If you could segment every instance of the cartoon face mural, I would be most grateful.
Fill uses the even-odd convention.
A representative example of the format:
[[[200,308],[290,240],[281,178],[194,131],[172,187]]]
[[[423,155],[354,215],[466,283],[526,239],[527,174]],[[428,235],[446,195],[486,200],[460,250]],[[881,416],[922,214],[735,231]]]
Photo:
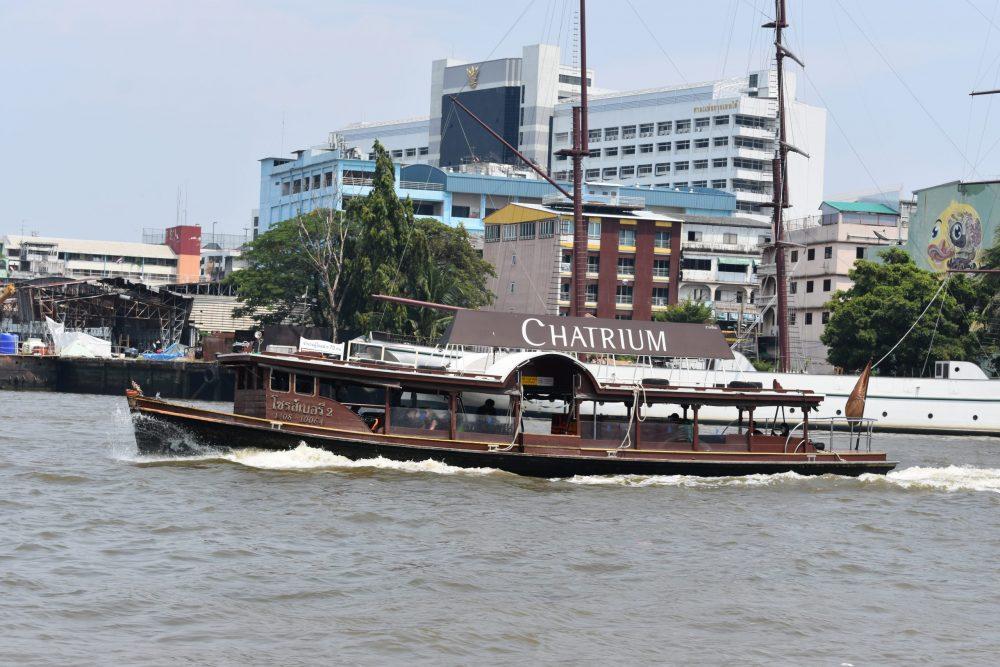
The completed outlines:
[[[942,212],[931,228],[927,255],[931,264],[936,270],[977,268],[983,238],[982,225],[978,212],[970,205],[957,202],[953,200]]]

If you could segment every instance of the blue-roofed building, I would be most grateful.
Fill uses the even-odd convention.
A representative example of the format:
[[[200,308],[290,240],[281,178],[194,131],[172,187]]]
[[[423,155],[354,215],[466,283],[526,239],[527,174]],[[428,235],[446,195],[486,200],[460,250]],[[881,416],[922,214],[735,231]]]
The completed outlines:
[[[451,226],[462,225],[477,236],[483,233],[483,218],[511,203],[541,203],[544,198],[558,193],[549,182],[506,168],[507,175],[491,175],[490,170],[500,169],[495,165],[475,165],[447,171],[425,164],[395,164],[396,189],[400,197],[412,199],[417,216],[432,217]],[[375,169],[375,161],[345,156],[339,149],[314,148],[295,152],[295,158],[268,157],[261,160],[259,222],[261,232],[279,222],[318,208],[342,210],[349,198],[368,195]],[[735,194],[708,188],[643,188],[605,183],[587,183],[586,194],[591,197],[616,196],[644,199],[646,209],[656,213],[729,217],[736,209]]]

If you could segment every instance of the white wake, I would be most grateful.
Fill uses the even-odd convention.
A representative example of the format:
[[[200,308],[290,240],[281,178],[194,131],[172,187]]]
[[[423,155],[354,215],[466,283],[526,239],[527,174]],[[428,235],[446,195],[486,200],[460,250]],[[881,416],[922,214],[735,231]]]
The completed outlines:
[[[219,454],[214,458],[253,468],[269,470],[311,470],[334,469],[378,469],[417,473],[485,475],[501,472],[491,468],[463,468],[449,465],[430,459],[419,461],[397,461],[379,457],[355,460],[301,443],[295,449],[282,451],[273,451],[250,449],[243,449]]]

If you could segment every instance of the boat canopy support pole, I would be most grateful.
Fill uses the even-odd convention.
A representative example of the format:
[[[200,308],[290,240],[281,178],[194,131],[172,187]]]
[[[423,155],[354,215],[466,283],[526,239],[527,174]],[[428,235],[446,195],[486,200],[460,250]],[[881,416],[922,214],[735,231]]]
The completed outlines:
[[[751,451],[752,447],[752,442],[753,432],[755,427],[754,416],[754,408],[748,408],[748,426],[746,434],[747,451]]]
[[[697,450],[699,443],[699,405],[692,405],[693,414],[692,435],[692,449]],[[685,412],[686,414],[686,407]]]
[[[449,437],[452,441],[457,439],[457,394],[454,392],[449,392]]]

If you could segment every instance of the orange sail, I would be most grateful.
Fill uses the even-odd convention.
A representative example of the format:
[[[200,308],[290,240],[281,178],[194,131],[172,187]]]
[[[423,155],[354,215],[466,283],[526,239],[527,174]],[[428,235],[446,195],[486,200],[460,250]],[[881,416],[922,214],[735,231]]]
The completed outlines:
[[[847,400],[845,408],[845,417],[848,419],[859,419],[863,418],[865,405],[872,365],[871,358],[860,376],[855,386]]]

